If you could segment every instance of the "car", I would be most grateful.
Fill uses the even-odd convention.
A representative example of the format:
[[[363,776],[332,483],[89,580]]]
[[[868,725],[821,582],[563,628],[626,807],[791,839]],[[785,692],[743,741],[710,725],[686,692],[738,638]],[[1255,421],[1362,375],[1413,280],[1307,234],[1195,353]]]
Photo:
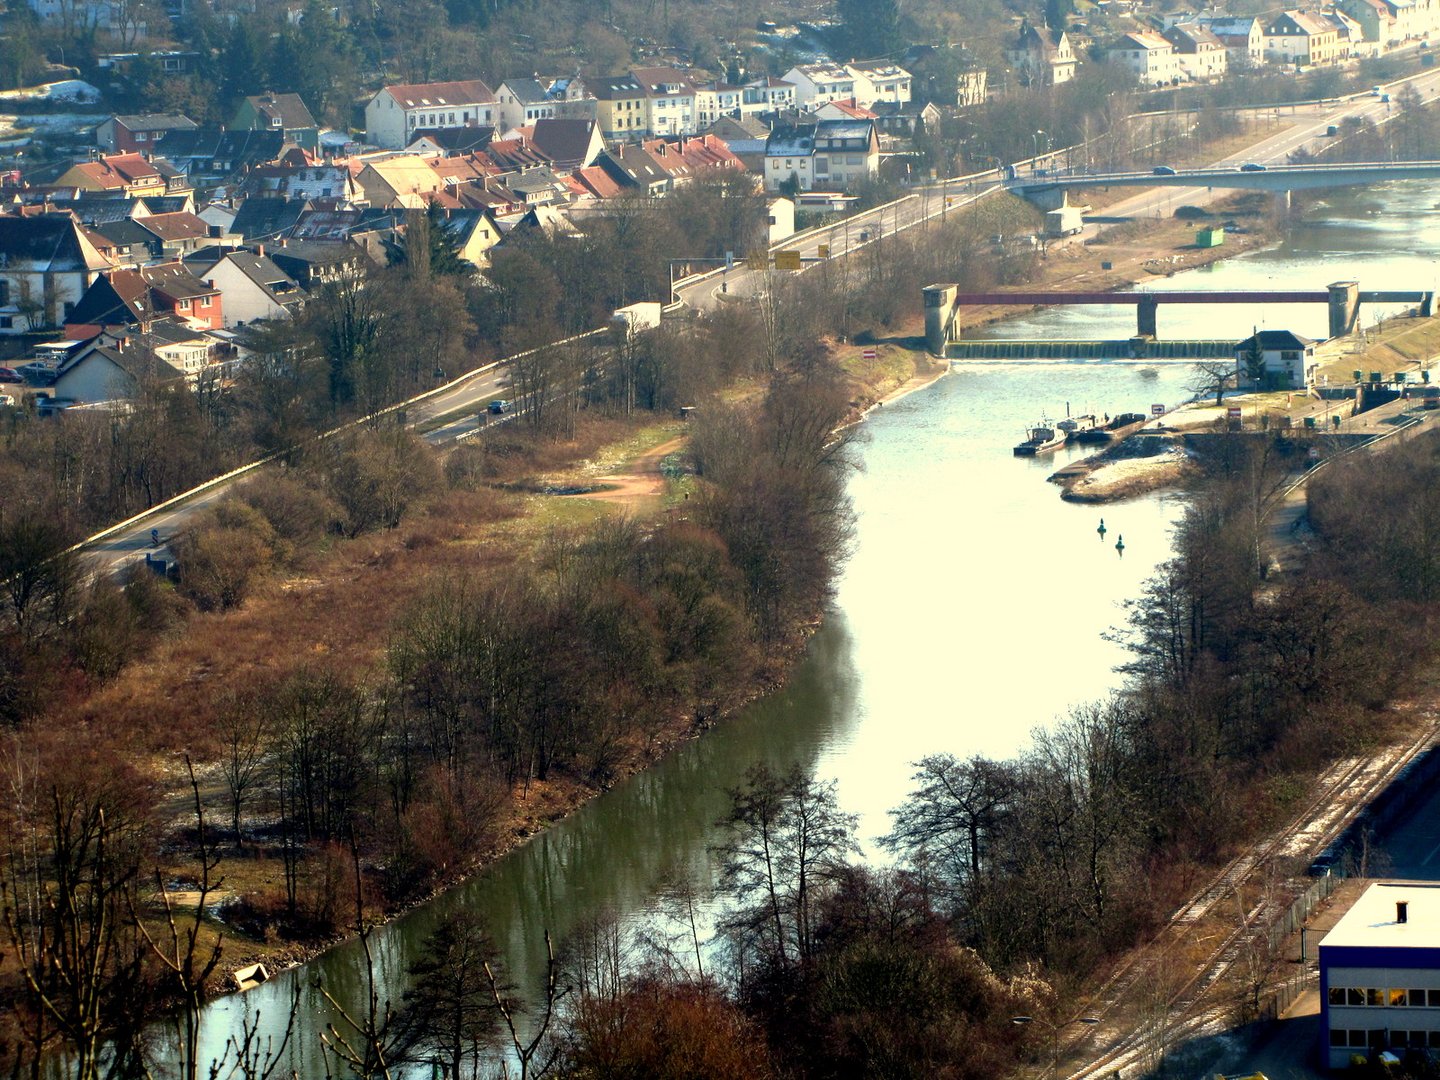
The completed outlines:
[[[1166,165],[1160,165],[1153,168],[1153,175],[1159,175],[1170,176],[1177,175],[1177,169]]]
[[[7,367],[0,367],[0,383],[22,383],[26,380],[18,372],[11,368]]]
[[[58,373],[55,367],[42,361],[32,361],[19,366],[16,370],[19,374],[32,381],[45,385],[55,381]]]
[[[490,402],[487,410],[490,414],[499,415],[510,412],[512,408],[512,403],[504,399],[497,399]]]
[[[1327,126],[1326,136],[1335,136],[1339,134],[1339,125],[1332,124]]]
[[[1239,170],[1243,172],[1257,172],[1266,171],[1267,166],[1262,164],[1252,162],[1242,165]]]
[[[1370,94],[1379,98],[1384,92],[1382,86],[1376,85],[1371,87]]]

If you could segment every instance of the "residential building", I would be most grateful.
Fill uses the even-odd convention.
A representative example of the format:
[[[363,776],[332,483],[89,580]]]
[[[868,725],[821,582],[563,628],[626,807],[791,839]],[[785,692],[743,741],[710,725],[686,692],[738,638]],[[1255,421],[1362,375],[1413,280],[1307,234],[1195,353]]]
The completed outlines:
[[[781,78],[767,77],[747,83],[742,89],[740,117],[744,119],[763,114],[772,114],[798,108],[796,85]]]
[[[356,179],[366,201],[373,207],[390,208],[395,207],[422,208],[428,205],[430,195],[442,190],[446,185],[427,159],[407,155],[368,162]]]
[[[578,77],[544,80],[537,78],[508,79],[496,88],[496,124],[501,134],[543,119],[594,119],[594,100]]]
[[[641,146],[630,144],[623,144],[602,154],[598,164],[622,190],[632,190],[649,197],[657,197],[666,193],[671,187],[671,176],[652,155]]]
[[[299,95],[295,93],[267,93],[245,97],[238,107],[231,125],[232,129],[279,131],[286,143],[293,143],[310,152],[318,151],[320,127]]]
[[[490,263],[490,250],[500,241],[500,231],[493,215],[488,209],[462,208],[445,211],[441,221],[441,226],[455,244],[457,255],[480,270],[486,269]]]
[[[1180,65],[1175,46],[1162,35],[1153,31],[1137,31],[1124,35],[1106,49],[1107,62],[1126,67],[1134,73],[1139,83],[1148,86],[1172,85],[1180,79]]]
[[[287,318],[303,302],[304,294],[298,283],[265,254],[261,244],[255,251],[243,250],[210,253],[186,261],[186,265],[199,278],[220,290],[224,298],[223,326],[227,328],[249,324],[258,320]]]
[[[369,143],[388,149],[400,149],[408,145],[416,130],[470,125],[493,126],[496,121],[497,104],[494,93],[482,80],[474,80],[420,84],[400,84],[383,88],[374,95],[365,108],[366,138]]]
[[[1256,349],[1260,350],[1264,371],[1261,385],[1264,389],[1301,390],[1313,384],[1317,364],[1315,360],[1315,341],[1285,330],[1262,330],[1237,344],[1235,352],[1239,385],[1254,385],[1254,380],[1249,374]]]
[[[602,136],[608,142],[622,141],[642,138],[648,136],[647,97],[645,89],[633,75],[626,75],[596,80],[592,87],[596,100],[597,116]]]
[[[987,98],[987,87],[988,73],[984,68],[958,72],[956,90],[956,105],[960,108],[966,108],[983,104]]]
[[[808,113],[808,118],[819,120],[872,120],[876,119],[876,113],[867,108],[861,108],[852,101],[834,101],[825,103],[815,108]]]
[[[767,141],[764,174],[764,187],[767,192],[779,191],[784,183],[795,182],[801,191],[823,191],[844,190],[848,185],[874,175],[879,167],[879,142],[874,122],[869,120],[822,120],[791,125],[776,125]]]
[[[193,130],[172,131],[161,140],[158,150],[170,161],[183,170],[197,183],[216,183],[277,159],[284,148],[284,138],[282,132],[267,130],[230,130],[218,128],[200,128]]]
[[[1196,22],[1184,22],[1173,25],[1163,32],[1163,37],[1173,45],[1182,77],[1193,81],[1208,82],[1223,79],[1229,68],[1229,53],[1225,46],[1211,30]]]
[[[186,256],[209,243],[211,226],[192,213],[179,212],[124,219],[96,225],[94,229],[122,251],[116,258],[119,264],[140,265],[155,261],[169,261]]]
[[[0,215],[0,335],[57,328],[62,325],[97,277],[111,266],[70,214],[58,213],[27,217]]]
[[[355,174],[347,164],[327,165],[303,165],[276,164],[259,166],[251,170],[244,183],[244,191],[253,196],[265,196],[304,200],[337,199],[348,202],[362,197],[361,189],[355,181]]]
[[[405,152],[424,156],[462,156],[484,150],[497,135],[497,128],[489,126],[472,126],[434,129],[417,129],[405,148]]]
[[[1265,42],[1264,25],[1258,17],[1250,16],[1229,17],[1203,17],[1195,21],[1212,32],[1226,49],[1229,57],[1227,66],[1230,71],[1245,70],[1262,66],[1265,61]]]
[[[144,153],[152,150],[165,135],[174,130],[194,130],[199,126],[187,117],[177,114],[139,114],[135,115],[116,115],[98,125],[95,132],[95,141],[103,149],[112,154]]]
[[[857,105],[867,108],[878,102],[897,104],[907,104],[912,98],[912,76],[909,71],[891,62],[883,60],[853,61],[845,66],[845,71],[853,77],[855,88],[854,98]]]
[[[1281,13],[1265,25],[1265,57],[1267,61],[1300,66],[1324,66],[1336,63],[1339,58],[1338,31],[1334,25],[1318,13],[1290,10]]]
[[[718,81],[702,86],[697,86],[695,93],[695,115],[694,119],[697,130],[707,127],[723,117],[739,117],[742,113],[745,88],[722,81]]]
[[[1338,9],[1321,12],[1322,17],[1333,25],[1337,34],[1337,61],[1342,63],[1348,59],[1379,55],[1381,51],[1378,44],[1367,40],[1362,24]]]
[[[188,191],[189,187],[183,174],[165,161],[151,159],[139,153],[121,153],[75,164],[61,174],[52,186],[59,189],[71,189],[84,192],[102,192],[110,195],[131,198]]]
[[[765,149],[770,130],[769,126],[751,116],[739,120],[725,118],[710,126],[705,135],[712,136],[724,144],[729,152],[735,156],[746,169],[758,175],[763,175],[765,167]]]
[[[283,270],[304,288],[311,292],[327,284],[360,276],[367,260],[363,252],[353,244],[315,240],[282,240],[275,247],[267,247],[267,255]]]
[[[245,199],[237,209],[230,225],[230,231],[242,238],[246,242],[267,242],[286,235],[298,222],[311,205],[307,200],[255,195]]]
[[[1335,9],[1361,25],[1365,40],[1376,44],[1381,52],[1401,41],[1397,28],[1396,12],[1383,0],[1336,0]]]
[[[655,67],[640,67],[632,70],[631,74],[644,90],[646,97],[646,128],[651,136],[664,138],[692,134],[697,130],[695,103],[697,88],[692,76],[675,68]]]
[[[1074,79],[1078,63],[1069,36],[1063,31],[1055,32],[1046,27],[1037,29],[1026,20],[1022,24],[1016,39],[1006,51],[1007,59],[1021,84],[1027,86],[1056,86]]]
[[[122,345],[93,345],[80,350],[63,362],[57,370],[57,378],[51,389],[53,400],[77,404],[93,404],[123,400],[135,396],[146,382],[170,383],[184,379],[184,372],[147,349]]]
[[[917,129],[923,127],[932,132],[937,131],[942,115],[940,110],[932,101],[921,105],[913,102],[901,105],[893,103],[877,102],[871,108],[877,128],[883,134],[906,138],[913,137]]]
[[[592,165],[604,149],[604,141],[601,136],[598,123],[594,120],[582,119],[543,119],[535,122],[528,138],[529,144],[547,157],[556,169],[567,170]]]
[[[831,63],[817,63],[794,66],[781,79],[795,87],[795,106],[807,110],[830,101],[856,99],[856,77],[843,66]]]
[[[1433,1052],[1440,1049],[1440,887],[1432,883],[1377,882],[1370,885],[1319,943],[1321,1025],[1321,1060],[1332,1070],[1347,1069],[1353,1056],[1373,1057],[1389,1050],[1402,1059],[1410,1049]]]
[[[66,319],[66,327],[102,327],[128,324],[144,328],[157,319],[169,318],[200,328],[217,329],[223,326],[223,304],[220,292],[197,278],[179,261],[155,264],[134,269],[115,269],[98,275]]]

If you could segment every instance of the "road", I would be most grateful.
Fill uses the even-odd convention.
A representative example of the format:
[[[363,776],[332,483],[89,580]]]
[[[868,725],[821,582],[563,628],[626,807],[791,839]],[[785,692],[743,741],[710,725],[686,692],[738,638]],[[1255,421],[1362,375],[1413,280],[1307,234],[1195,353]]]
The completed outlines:
[[[152,530],[159,534],[160,550],[192,519],[228,496],[236,486],[248,481],[265,469],[282,467],[277,465],[262,465],[257,469],[213,486],[175,506],[155,510],[100,540],[87,545],[81,553],[87,570],[96,577],[118,577],[158,547],[152,543]],[[508,376],[503,366],[493,366],[469,377],[458,380],[450,387],[406,409],[405,422],[410,427],[424,427],[439,418],[459,414],[456,418],[423,434],[426,441],[437,446],[446,445],[486,425],[484,410],[490,400],[506,396]]]

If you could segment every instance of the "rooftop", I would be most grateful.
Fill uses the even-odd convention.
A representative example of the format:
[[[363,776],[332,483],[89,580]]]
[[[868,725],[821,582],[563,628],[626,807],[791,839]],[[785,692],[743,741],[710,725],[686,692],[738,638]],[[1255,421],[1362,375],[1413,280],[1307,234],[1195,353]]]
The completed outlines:
[[[1321,949],[1338,947],[1361,948],[1389,947],[1410,948],[1440,948],[1440,885],[1428,883],[1377,882],[1369,887],[1319,944]],[[1407,922],[1397,922],[1397,905],[1400,901],[1407,904]]]

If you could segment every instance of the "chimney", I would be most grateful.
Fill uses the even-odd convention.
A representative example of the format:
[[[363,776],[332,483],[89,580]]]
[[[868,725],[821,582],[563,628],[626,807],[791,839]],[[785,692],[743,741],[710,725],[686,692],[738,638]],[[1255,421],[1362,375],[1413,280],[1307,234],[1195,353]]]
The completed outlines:
[[[1408,901],[1396,901],[1396,922],[1399,924],[1405,924],[1408,920]]]
[[[260,257],[264,257],[266,253],[265,244],[256,244],[256,254]]]

